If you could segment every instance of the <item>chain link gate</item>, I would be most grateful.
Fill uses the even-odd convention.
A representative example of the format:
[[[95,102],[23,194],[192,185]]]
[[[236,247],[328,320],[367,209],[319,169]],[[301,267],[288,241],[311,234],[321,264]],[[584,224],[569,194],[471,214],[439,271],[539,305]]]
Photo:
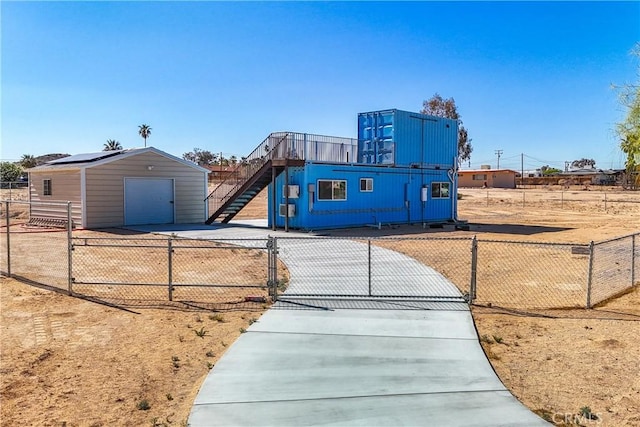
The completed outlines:
[[[273,237],[274,256],[282,260],[292,277],[284,293],[282,289],[282,279],[278,280],[276,275],[275,299],[289,298],[407,300],[422,300],[468,302],[471,285],[471,240],[467,238],[434,239],[406,238],[367,238]],[[438,271],[430,266],[438,265]]]

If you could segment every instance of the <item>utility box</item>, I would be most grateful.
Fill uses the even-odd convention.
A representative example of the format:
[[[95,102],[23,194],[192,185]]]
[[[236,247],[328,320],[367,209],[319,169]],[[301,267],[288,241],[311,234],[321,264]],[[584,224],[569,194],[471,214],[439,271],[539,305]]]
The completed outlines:
[[[395,109],[358,113],[358,163],[366,164],[391,165],[448,169],[452,167],[457,158],[458,121],[451,119],[404,111]]]

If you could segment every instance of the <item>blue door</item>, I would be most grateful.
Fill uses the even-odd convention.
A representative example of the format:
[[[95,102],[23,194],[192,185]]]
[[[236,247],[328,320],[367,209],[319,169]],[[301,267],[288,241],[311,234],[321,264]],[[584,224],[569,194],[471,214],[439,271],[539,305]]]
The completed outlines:
[[[124,225],[131,225],[156,224],[169,224],[174,223],[174,186],[173,179],[155,178],[125,178],[124,183]]]

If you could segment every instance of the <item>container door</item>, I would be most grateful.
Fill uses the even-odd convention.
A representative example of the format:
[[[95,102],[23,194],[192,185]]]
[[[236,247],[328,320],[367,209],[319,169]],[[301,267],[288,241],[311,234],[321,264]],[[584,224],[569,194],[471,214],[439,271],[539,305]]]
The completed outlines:
[[[369,164],[395,164],[394,123],[394,110],[390,111],[363,113],[359,114],[358,121],[358,134],[359,162]]]

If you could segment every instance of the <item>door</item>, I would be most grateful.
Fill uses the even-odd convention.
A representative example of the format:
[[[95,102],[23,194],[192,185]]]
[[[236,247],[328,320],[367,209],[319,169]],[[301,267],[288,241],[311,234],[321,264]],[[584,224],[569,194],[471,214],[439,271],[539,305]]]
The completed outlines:
[[[125,178],[124,183],[124,192],[125,196],[124,205],[124,221],[125,225],[161,224],[169,224],[174,223],[174,184],[173,179],[153,178]]]

